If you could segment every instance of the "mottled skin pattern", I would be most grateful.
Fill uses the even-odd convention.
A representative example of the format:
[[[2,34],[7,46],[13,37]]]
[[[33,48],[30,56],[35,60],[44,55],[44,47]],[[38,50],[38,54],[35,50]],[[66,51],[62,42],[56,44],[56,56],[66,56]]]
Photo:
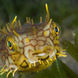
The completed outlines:
[[[27,31],[26,34],[19,34],[19,36],[15,36],[15,35],[12,37],[9,36],[7,40],[10,39],[12,40],[10,41],[14,41],[15,45],[16,45],[17,49],[14,55],[14,51],[13,53],[10,57],[10,59],[12,59],[14,63],[14,65],[18,66],[19,68],[19,70],[28,70],[26,69],[31,70],[33,68],[37,68],[33,70],[35,71],[36,69],[37,71],[43,68],[44,68],[45,62],[46,64],[46,66],[50,64],[50,61],[52,64],[52,62],[51,58],[52,60],[54,56],[55,58],[56,52],[56,50],[54,46],[56,45],[58,46],[57,42],[55,45],[53,42],[53,40],[50,34],[52,34],[52,23],[50,20],[49,24],[46,24],[46,26],[41,27],[42,25],[41,26],[37,26],[37,29],[35,26],[31,26]],[[40,62],[40,61],[44,63],[43,66]],[[44,33],[47,32],[46,34]],[[34,30],[35,28],[35,32]],[[32,32],[29,32],[30,31]],[[36,32],[37,31],[39,32]],[[57,40],[58,42],[58,39]]]
[[[12,71],[13,73],[13,77],[14,75],[17,70],[20,71],[38,71],[46,68],[52,64],[55,59],[56,61],[56,57],[60,56],[64,56],[62,52],[62,50],[59,45],[59,27],[51,20],[53,19],[46,18],[49,20],[45,21],[47,22],[41,23],[41,20],[39,24],[35,24],[31,23],[30,19],[28,20],[27,18],[27,23],[22,26],[20,22],[21,21],[16,21],[16,16],[15,19],[11,22],[13,23],[11,23],[6,26],[7,27],[0,30],[1,34],[0,33],[1,38],[0,41],[1,45],[0,43],[0,51],[2,55],[0,56],[3,61],[6,61],[3,64],[4,66],[2,70],[1,69],[1,74],[2,74],[8,71],[7,78],[8,76]]]

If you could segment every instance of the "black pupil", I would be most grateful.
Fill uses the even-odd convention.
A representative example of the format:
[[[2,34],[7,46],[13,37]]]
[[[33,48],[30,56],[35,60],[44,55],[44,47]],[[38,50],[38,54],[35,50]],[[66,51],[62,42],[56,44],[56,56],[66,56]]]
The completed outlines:
[[[11,42],[9,40],[8,43],[9,47],[11,47]]]
[[[55,31],[58,32],[57,26],[56,28],[55,26]]]

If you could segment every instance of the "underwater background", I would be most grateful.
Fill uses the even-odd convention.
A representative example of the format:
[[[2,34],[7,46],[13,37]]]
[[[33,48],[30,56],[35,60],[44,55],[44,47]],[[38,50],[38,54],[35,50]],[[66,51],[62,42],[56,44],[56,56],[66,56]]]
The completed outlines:
[[[39,23],[39,19],[41,15],[43,18],[43,22],[45,19],[46,14],[45,7],[45,3],[47,3],[49,8],[50,15],[53,20],[54,21],[59,25],[61,33],[60,34],[60,40],[62,47],[62,48],[66,49],[67,53],[71,55],[70,56],[75,60],[73,62],[71,59],[67,58],[66,59],[70,59],[66,61],[65,61],[64,63],[65,57],[64,59],[61,58],[62,59],[57,59],[52,65],[52,66],[46,69],[41,71],[42,72],[31,73],[21,72],[17,72],[17,75],[16,73],[15,78],[78,78],[78,66],[77,66],[78,64],[78,0],[0,0],[0,26],[5,26],[5,24],[12,21],[15,16],[16,16],[21,20],[22,24],[25,22],[26,17],[29,17],[34,19],[35,23]],[[6,72],[4,75],[0,76],[0,78],[6,78]],[[12,78],[11,74],[9,77],[10,78]],[[68,62],[69,62],[70,60],[70,65]],[[75,65],[76,67],[74,67]],[[65,63],[66,62],[68,63],[66,63]],[[72,64],[74,65],[71,65]],[[72,68],[74,69],[71,69]]]

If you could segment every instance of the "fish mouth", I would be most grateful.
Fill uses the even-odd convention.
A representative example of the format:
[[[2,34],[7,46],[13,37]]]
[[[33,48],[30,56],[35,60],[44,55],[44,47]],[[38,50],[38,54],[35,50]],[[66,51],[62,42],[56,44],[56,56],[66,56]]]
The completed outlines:
[[[56,52],[56,49],[52,46],[46,46],[46,48],[45,46],[43,50],[37,50],[32,54],[38,57],[47,57],[47,56],[51,57],[55,56]]]
[[[29,57],[27,58],[29,63],[33,64],[34,62],[37,63],[40,61],[38,60],[45,61],[50,59],[48,58],[53,59],[54,56],[56,56],[56,49],[54,47],[50,46],[46,46],[45,48],[41,50],[42,49],[35,50],[33,53],[32,50],[29,54],[28,52]]]

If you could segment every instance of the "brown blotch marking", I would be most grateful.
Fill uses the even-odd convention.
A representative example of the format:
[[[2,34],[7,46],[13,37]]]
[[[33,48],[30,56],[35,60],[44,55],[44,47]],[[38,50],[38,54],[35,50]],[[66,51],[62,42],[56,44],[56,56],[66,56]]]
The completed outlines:
[[[25,60],[21,63],[20,67],[25,68],[29,67],[28,66],[27,62]]]

